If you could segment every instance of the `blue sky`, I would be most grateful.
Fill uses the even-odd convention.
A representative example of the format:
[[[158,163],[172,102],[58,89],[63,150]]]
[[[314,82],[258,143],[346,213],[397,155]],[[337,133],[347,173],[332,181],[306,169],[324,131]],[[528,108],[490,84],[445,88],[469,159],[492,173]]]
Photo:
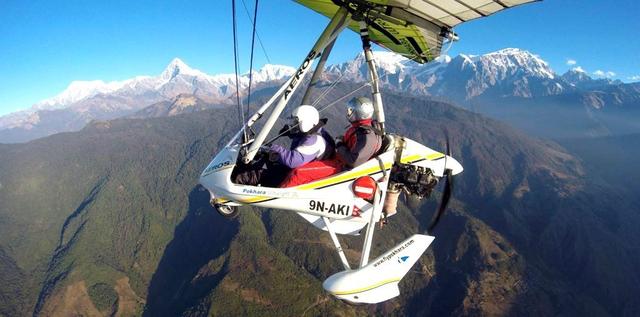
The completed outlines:
[[[193,67],[210,74],[233,72],[230,0],[185,1],[79,1],[34,0],[30,1],[4,0],[0,12],[0,115],[30,107],[33,103],[54,96],[64,90],[72,80],[123,80],[138,75],[158,75],[175,56]],[[541,56],[559,73],[578,65],[591,74],[599,70],[623,81],[640,81],[640,43],[638,39],[640,3],[635,0],[547,0],[505,11],[495,15],[463,24],[455,30],[462,39],[449,51],[449,55],[486,53],[508,47],[523,48]],[[258,30],[272,64],[298,65],[326,23],[327,19],[290,1],[284,0],[261,0],[258,18]],[[360,51],[357,35],[344,33],[339,40],[330,62],[341,62],[352,58]],[[249,20],[242,6],[242,0],[237,0],[243,72],[247,70],[250,37]],[[257,49],[255,64],[259,66],[267,62],[263,52]],[[252,13],[253,0],[244,0]],[[570,60],[576,64],[567,65]]]

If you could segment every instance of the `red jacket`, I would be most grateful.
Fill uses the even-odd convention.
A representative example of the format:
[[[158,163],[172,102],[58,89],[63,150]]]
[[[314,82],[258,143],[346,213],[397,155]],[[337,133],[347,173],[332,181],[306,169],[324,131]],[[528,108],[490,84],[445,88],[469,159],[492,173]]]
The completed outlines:
[[[372,119],[370,119],[357,121],[352,123],[343,136],[342,141],[343,143],[338,145],[336,149],[338,158],[344,162],[347,167],[352,168],[364,163],[376,154],[379,150],[382,144],[382,137],[376,133],[375,129],[372,126]]]

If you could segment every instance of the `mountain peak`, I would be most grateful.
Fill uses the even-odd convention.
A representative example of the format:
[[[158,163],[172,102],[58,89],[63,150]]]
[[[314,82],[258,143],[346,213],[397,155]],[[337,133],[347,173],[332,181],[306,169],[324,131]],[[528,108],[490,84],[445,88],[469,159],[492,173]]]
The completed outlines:
[[[168,80],[175,77],[180,74],[186,75],[197,76],[202,76],[203,73],[190,67],[180,59],[176,57],[169,64],[165,69],[161,75],[162,78]]]
[[[121,82],[105,82],[101,80],[93,80],[89,81],[72,81],[64,91],[53,97],[37,103],[32,106],[32,110],[36,110],[53,109],[57,107],[73,103],[88,97],[94,96],[101,93],[110,93],[120,88],[124,84]]]
[[[529,51],[518,48],[506,48],[487,54],[488,55],[494,54],[507,55],[527,55],[536,56],[530,52]]]
[[[553,79],[555,78],[555,74],[547,62],[538,56],[526,50],[515,48],[506,48],[493,52],[472,58],[475,61],[483,61],[483,63],[490,63],[505,69],[521,69],[528,73],[538,77]]]
[[[268,64],[264,64],[257,72],[259,73],[276,75],[281,73],[285,75],[289,75],[294,73],[297,70],[293,67],[284,65]],[[281,77],[279,74],[277,77]]]
[[[397,74],[407,67],[410,67],[411,61],[402,55],[389,51],[372,51],[377,66],[379,71],[385,74]],[[329,66],[329,71],[334,70],[339,70],[341,72],[345,71],[355,73],[360,73],[366,77],[367,72],[366,67],[366,59],[363,52],[359,52],[353,60],[345,62],[341,64],[333,65]]]
[[[565,81],[574,86],[579,85],[583,83],[592,81],[593,79],[589,76],[587,74],[581,67],[576,67],[568,71],[561,76]]]
[[[191,69],[190,67],[179,58],[177,58],[177,57],[173,59],[167,67],[168,68],[174,68],[176,67],[184,69]]]
[[[517,48],[506,48],[500,50],[488,53],[484,55],[479,56],[479,58],[507,58],[512,60],[520,64],[525,63],[533,62],[538,65],[548,67],[548,63],[542,59],[537,55],[526,50]]]
[[[289,77],[295,73],[296,69],[292,67],[283,65],[266,64],[257,70],[255,68],[252,72],[252,79],[256,82],[265,82],[275,80],[280,80]],[[244,80],[248,81],[248,73],[242,75],[241,81]],[[228,75],[223,76],[230,76],[230,74],[226,74]]]
[[[580,66],[572,68],[569,72],[577,73],[581,73],[586,74],[586,71],[581,67]]]

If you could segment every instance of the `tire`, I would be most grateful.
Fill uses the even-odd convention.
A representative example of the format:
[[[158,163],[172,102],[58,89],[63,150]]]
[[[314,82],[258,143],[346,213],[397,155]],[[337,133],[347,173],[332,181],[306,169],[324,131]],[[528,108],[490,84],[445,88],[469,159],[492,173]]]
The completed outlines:
[[[230,206],[218,204],[213,204],[213,206],[218,213],[224,217],[227,218],[231,219],[237,217],[239,210],[237,206]]]

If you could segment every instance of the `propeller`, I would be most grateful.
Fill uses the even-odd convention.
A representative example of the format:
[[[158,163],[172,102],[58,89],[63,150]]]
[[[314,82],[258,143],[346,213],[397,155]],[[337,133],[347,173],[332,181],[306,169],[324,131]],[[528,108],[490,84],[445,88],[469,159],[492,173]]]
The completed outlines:
[[[447,158],[451,155],[451,151],[450,147],[448,134],[445,133],[446,143],[446,154],[444,164],[444,173],[443,177],[445,177],[444,192],[443,190],[442,196],[439,207],[434,215],[428,228],[426,233],[430,234],[439,222],[447,207],[449,202],[452,195],[453,187],[453,179],[452,170],[447,168]]]

